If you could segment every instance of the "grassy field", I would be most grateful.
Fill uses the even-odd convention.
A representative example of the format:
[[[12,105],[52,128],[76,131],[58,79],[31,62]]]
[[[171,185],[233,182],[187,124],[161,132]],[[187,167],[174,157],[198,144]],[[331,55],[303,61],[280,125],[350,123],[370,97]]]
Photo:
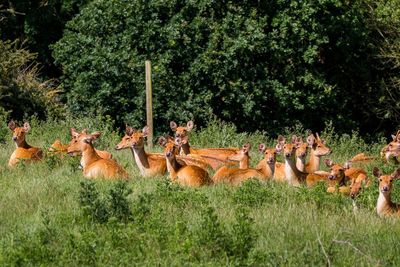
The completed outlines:
[[[396,218],[379,219],[374,211],[378,193],[376,181],[370,188],[363,191],[357,201],[358,210],[354,211],[352,201],[347,197],[337,194],[327,194],[322,184],[312,189],[291,187],[285,184],[251,180],[238,187],[219,185],[197,189],[183,188],[171,183],[167,177],[145,179],[140,177],[130,152],[126,150],[117,152],[113,149],[120,139],[107,122],[94,118],[76,120],[39,122],[35,120],[31,121],[32,130],[27,139],[29,144],[46,148],[58,137],[66,143],[69,139],[69,128],[100,130],[104,134],[96,143],[98,148],[109,150],[133,177],[129,182],[89,181],[84,178],[78,168],[78,159],[70,157],[63,159],[48,157],[38,164],[23,165],[11,170],[7,166],[8,159],[14,148],[5,121],[0,124],[0,137],[4,142],[0,147],[0,265],[72,265],[187,266],[195,265],[205,266],[238,265],[265,266],[274,265],[297,266],[310,265],[363,266],[400,265],[400,224]],[[274,141],[265,133],[237,134],[233,126],[212,122],[207,128],[195,130],[191,135],[192,146],[239,146],[248,141],[253,145],[252,156],[253,164],[262,158],[255,149],[262,142],[272,145]],[[341,162],[362,151],[377,156],[385,141],[379,140],[373,144],[366,144],[357,134],[337,136],[330,126],[322,135],[334,152],[331,157],[334,161]],[[375,165],[387,172],[392,171],[397,167],[377,161],[366,167],[369,173]],[[400,185],[396,184],[393,194],[394,201],[400,201]],[[286,135],[303,133],[303,129],[287,130]]]

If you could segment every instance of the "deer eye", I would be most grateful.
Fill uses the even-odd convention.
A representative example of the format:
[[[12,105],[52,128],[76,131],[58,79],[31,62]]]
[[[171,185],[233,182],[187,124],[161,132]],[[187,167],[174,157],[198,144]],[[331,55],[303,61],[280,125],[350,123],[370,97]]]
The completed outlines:
[[[382,179],[380,177],[379,181],[382,182]]]

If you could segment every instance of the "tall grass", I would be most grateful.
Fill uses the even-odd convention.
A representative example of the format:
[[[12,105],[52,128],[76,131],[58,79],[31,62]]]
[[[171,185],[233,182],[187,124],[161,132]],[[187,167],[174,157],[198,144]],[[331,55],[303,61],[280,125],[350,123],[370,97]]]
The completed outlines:
[[[44,121],[31,120],[32,131],[27,138],[29,144],[46,148],[58,137],[66,143],[69,139],[69,128],[99,130],[104,133],[95,145],[113,152],[115,157],[133,176],[129,182],[90,181],[82,177],[77,159],[67,157],[62,160],[48,157],[38,164],[22,165],[10,170],[6,165],[14,147],[8,135],[5,143],[0,145],[0,265],[107,265],[168,266],[199,265],[203,266],[240,265],[262,266],[269,265],[398,265],[400,261],[400,248],[398,240],[400,225],[396,218],[380,219],[374,211],[378,191],[376,182],[369,188],[363,191],[357,200],[358,210],[354,211],[352,202],[348,197],[337,194],[327,194],[322,183],[312,189],[291,187],[285,184],[250,180],[238,187],[219,185],[195,189],[182,187],[170,182],[168,178],[147,179],[141,178],[129,151],[114,152],[113,148],[119,141],[120,135],[111,128],[111,122],[100,118],[67,119],[63,121]],[[236,134],[234,126],[213,121],[208,127],[194,131],[189,138],[194,147],[239,146],[248,141],[253,145],[252,158],[253,164],[263,157],[254,149],[262,142],[272,146],[276,138],[260,132]],[[336,162],[343,162],[361,151],[376,156],[384,140],[371,144],[365,143],[356,133],[340,136],[335,135],[334,130],[328,127],[322,135],[334,152],[330,157]],[[396,168],[378,160],[365,167],[370,174],[373,166],[378,166],[388,172]],[[304,135],[306,131],[289,128],[285,134],[289,138],[291,134]],[[400,202],[400,185],[396,184],[392,197]]]

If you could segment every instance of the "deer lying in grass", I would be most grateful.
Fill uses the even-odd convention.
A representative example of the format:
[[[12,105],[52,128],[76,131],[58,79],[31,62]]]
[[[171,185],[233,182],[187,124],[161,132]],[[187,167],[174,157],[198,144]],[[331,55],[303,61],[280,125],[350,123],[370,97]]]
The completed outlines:
[[[99,150],[95,148],[96,153],[102,158],[105,159],[111,159],[113,158],[112,154],[108,152],[103,150]],[[79,133],[73,128],[71,128],[70,131],[71,138],[72,140],[78,137],[79,135]],[[85,129],[80,133],[83,134],[88,134],[87,129]],[[79,155],[79,153],[75,153],[74,155]]]
[[[395,164],[400,164],[400,162],[398,159],[398,158],[400,151],[400,130],[395,134],[397,135],[392,135],[392,139],[393,139],[390,143],[383,147],[380,153],[382,158],[386,160],[389,164],[391,160],[393,160]]]
[[[171,121],[170,124],[171,129],[175,132],[175,136],[177,143],[181,145],[179,148],[184,155],[191,155],[195,154],[201,156],[205,156],[209,158],[213,158],[218,159],[213,161],[206,158],[205,159],[210,165],[214,169],[216,169],[224,163],[227,159],[227,157],[235,154],[240,150],[237,148],[209,148],[199,149],[193,148],[189,145],[188,134],[193,128],[194,125],[192,121],[189,121],[186,126],[177,126],[176,122]]]
[[[370,181],[367,177],[366,174],[362,174],[362,173],[358,175],[356,179],[351,180],[350,191],[350,197],[353,199],[355,199],[363,187],[367,187],[370,185]]]
[[[301,137],[296,137],[298,136],[294,135],[292,137],[292,143],[296,143],[297,144],[296,155],[296,166],[300,171],[305,172],[306,170],[306,160],[308,153],[308,143],[304,143]]]
[[[95,150],[93,146],[93,140],[97,139],[101,134],[100,132],[95,132],[91,134],[84,133],[80,133],[80,134],[73,129],[71,129],[71,133],[76,137],[71,140],[67,150],[69,154],[74,153],[81,153],[81,158],[80,162],[83,169],[83,173],[85,177],[90,178],[97,178],[102,177],[108,179],[116,179],[120,178],[127,179],[129,175],[115,160],[111,159],[104,159],[99,156]]]
[[[378,216],[382,217],[385,216],[389,216],[393,215],[398,216],[400,215],[400,205],[392,202],[391,199],[391,192],[394,180],[400,178],[400,167],[390,175],[383,175],[377,167],[374,167],[373,171],[373,175],[378,178],[379,184],[379,195],[376,208]]]
[[[267,148],[265,144],[260,144],[259,147],[259,151],[264,154],[264,159],[261,160],[256,167],[256,169],[257,169],[263,173],[264,177],[264,179],[268,179],[271,178],[276,181],[281,182],[286,181],[285,176],[285,168],[284,164],[276,161],[276,155],[282,151],[282,144],[278,143],[275,148]]]
[[[129,126],[126,126],[125,135],[122,139],[120,143],[115,147],[116,150],[120,150],[129,148],[130,149],[141,174],[144,177],[150,177],[161,176],[165,174],[167,169],[165,158],[162,153],[147,153],[144,148],[145,143],[144,138],[148,136],[149,130],[148,126],[145,126],[142,131],[138,131]]]
[[[289,143],[285,143],[285,138],[282,136],[278,136],[278,143],[283,144],[283,149],[285,164],[285,177],[289,184],[296,186],[300,186],[300,184],[305,184],[309,187],[314,186],[317,182],[322,181],[326,181],[327,177],[327,174],[317,173],[307,173],[299,171],[296,166],[296,150],[298,145],[296,142],[295,144]]]
[[[223,166],[217,170],[212,179],[215,183],[219,183],[224,182],[233,185],[238,185],[242,182],[246,180],[251,178],[266,179],[264,175],[260,170],[249,168],[249,162],[250,158],[249,153],[251,147],[249,143],[243,145],[242,150],[236,154],[228,157],[228,160],[237,161],[239,162],[239,168],[233,167]]]
[[[54,153],[55,154],[67,154],[68,144],[62,144],[61,140],[60,139],[56,139],[53,143],[48,150],[49,151]]]
[[[320,138],[317,132],[315,137],[313,134],[312,134],[307,137],[307,142],[310,148],[310,160],[308,164],[306,164],[305,172],[309,173],[313,173],[319,170],[320,169],[320,165],[321,157],[324,156],[329,155],[332,151],[330,148],[325,145],[325,141]]]
[[[159,137],[159,144],[164,147],[164,154],[168,172],[170,177],[172,181],[179,183],[181,185],[195,187],[212,184],[212,181],[209,176],[206,170],[197,166],[193,165],[187,165],[183,162],[179,162],[176,157],[178,150],[173,139],[168,140],[163,137]]]
[[[23,127],[18,127],[12,119],[8,124],[8,128],[13,132],[12,140],[16,143],[16,148],[10,157],[8,164],[11,167],[15,166],[22,160],[26,162],[38,161],[42,159],[43,155],[43,151],[39,148],[33,147],[28,144],[25,139],[26,135],[31,129],[30,124],[27,122],[24,123]]]

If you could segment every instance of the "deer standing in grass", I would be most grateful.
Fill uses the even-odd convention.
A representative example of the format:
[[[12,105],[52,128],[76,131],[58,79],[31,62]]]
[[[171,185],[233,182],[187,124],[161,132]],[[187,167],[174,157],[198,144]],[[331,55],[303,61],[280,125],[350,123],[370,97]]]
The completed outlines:
[[[178,154],[178,150],[173,139],[167,139],[163,137],[159,137],[159,144],[164,147],[164,154],[168,172],[171,180],[185,186],[196,187],[212,184],[212,180],[211,180],[207,171],[202,168],[195,165],[186,165],[186,163],[177,160],[176,155]]]
[[[16,143],[16,148],[12,154],[9,160],[8,165],[12,167],[18,164],[22,160],[26,162],[38,161],[42,159],[43,155],[43,151],[39,148],[33,147],[28,144],[25,139],[26,135],[31,129],[30,124],[27,122],[24,123],[23,127],[18,127],[12,119],[8,124],[8,128],[13,132],[12,140]]]
[[[228,157],[228,160],[235,161],[239,161],[239,168],[234,168],[226,166],[226,165],[217,170],[212,179],[216,183],[224,182],[233,185],[238,185],[245,180],[252,178],[257,178],[263,180],[267,178],[260,170],[249,168],[249,162],[250,158],[249,153],[251,146],[248,142],[242,147],[241,151],[234,155]]]
[[[306,166],[305,171],[308,173],[313,173],[319,170],[320,169],[320,165],[321,157],[324,156],[329,155],[332,151],[330,148],[325,145],[325,141],[321,139],[317,132],[316,137],[312,134],[307,137],[307,142],[310,148],[310,158],[309,162]]]
[[[119,150],[128,148],[130,149],[141,174],[144,177],[150,177],[161,176],[165,174],[167,169],[165,158],[161,153],[146,153],[144,146],[145,145],[144,138],[148,136],[149,132],[149,127],[145,126],[142,131],[138,131],[129,126],[126,126],[125,134],[120,143],[114,149]]]
[[[285,171],[284,164],[276,161],[276,155],[282,151],[282,145],[278,143],[275,148],[267,148],[265,144],[260,144],[259,147],[259,151],[264,154],[264,159],[261,160],[256,167],[256,169],[257,169],[263,173],[265,179],[267,179],[272,178],[273,180],[281,182],[286,181],[285,176]]]
[[[376,208],[378,216],[382,217],[385,216],[392,216],[390,215],[400,216],[400,205],[392,202],[391,199],[391,192],[394,180],[398,179],[400,176],[400,167],[390,175],[383,175],[380,170],[375,166],[373,170],[373,175],[378,178],[379,184],[379,195]]]
[[[73,129],[70,130],[76,137],[72,139],[69,145],[67,150],[69,154],[74,153],[81,153],[81,158],[80,162],[83,169],[83,173],[85,177],[90,178],[97,178],[102,177],[108,179],[117,179],[119,178],[128,179],[129,175],[115,160],[111,159],[104,159],[99,156],[93,146],[93,141],[97,139],[102,134],[99,132],[95,132],[91,134],[84,133],[80,133],[80,134]]]
[[[177,142],[180,146],[181,153],[185,155],[193,155],[193,154],[201,156],[206,156],[204,158],[209,165],[214,169],[216,169],[220,166],[226,161],[228,156],[234,155],[240,150],[237,148],[209,148],[199,149],[193,148],[189,145],[188,134],[194,127],[193,121],[189,121],[186,126],[177,126],[176,122],[171,121],[170,124],[171,129],[175,132],[175,137]],[[215,160],[209,159],[211,158],[209,157],[217,159]]]

